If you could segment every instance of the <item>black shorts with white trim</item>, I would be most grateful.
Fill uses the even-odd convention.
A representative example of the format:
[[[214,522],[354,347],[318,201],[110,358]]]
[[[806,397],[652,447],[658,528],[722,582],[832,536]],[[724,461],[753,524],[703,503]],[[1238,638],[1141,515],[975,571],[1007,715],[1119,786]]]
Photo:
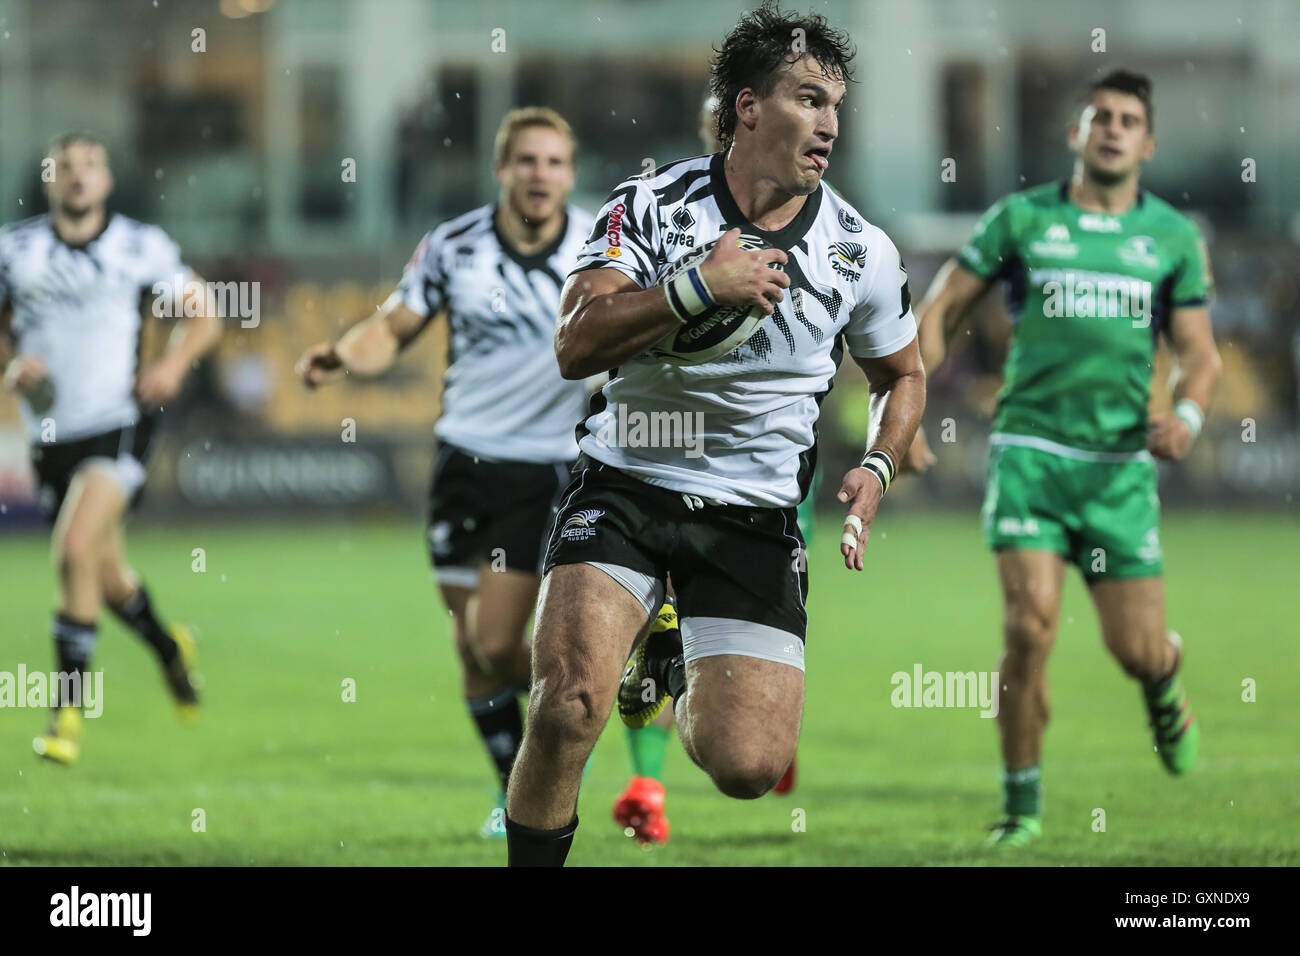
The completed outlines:
[[[571,475],[571,462],[545,463],[488,460],[446,443],[438,447],[430,493],[426,543],[436,577],[444,584],[474,587],[479,566],[483,563],[539,575],[540,566],[558,497]]]
[[[90,459],[102,459],[123,464],[121,470],[130,509],[137,506],[143,494],[143,474],[149,455],[154,422],[150,416],[142,416],[136,423],[79,439],[31,446],[31,460],[36,473],[39,504],[46,521],[52,524],[60,511],[77,470]]]
[[[563,494],[547,552],[544,572],[564,564],[585,563],[628,569],[662,582],[670,575],[680,618],[743,620],[805,639],[807,627],[806,604],[808,581],[804,545],[794,508],[765,508],[716,503],[653,485],[583,454],[575,468],[575,477]]]

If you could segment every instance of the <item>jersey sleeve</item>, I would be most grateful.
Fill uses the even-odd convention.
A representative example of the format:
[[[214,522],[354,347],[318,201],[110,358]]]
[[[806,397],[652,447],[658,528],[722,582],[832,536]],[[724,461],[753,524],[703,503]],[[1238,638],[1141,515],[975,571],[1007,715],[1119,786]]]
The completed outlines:
[[[162,294],[161,286],[169,291],[176,284],[183,288],[193,277],[193,272],[183,261],[179,245],[161,229],[154,226],[146,226],[141,240],[142,258],[142,275],[139,281],[145,294]]]
[[[911,308],[911,299],[907,275],[896,246],[883,232],[877,230],[879,237],[875,245],[874,267],[868,283],[862,283],[866,292],[851,312],[844,337],[850,354],[858,358],[875,358],[896,353],[916,337],[917,327]]]
[[[610,196],[598,214],[590,236],[578,255],[577,263],[570,274],[596,268],[612,268],[628,276],[643,290],[657,284],[661,249],[657,201],[653,191],[643,179],[633,178],[619,185]]]
[[[1183,244],[1184,248],[1174,272],[1171,298],[1173,308],[1193,308],[1207,305],[1212,297],[1214,284],[1209,262],[1207,246],[1198,229],[1191,225]]]
[[[402,277],[390,300],[394,299],[423,318],[428,318],[442,309],[446,302],[446,279],[442,264],[443,243],[437,229],[422,238],[404,269]]]
[[[980,219],[967,243],[958,251],[957,263],[968,271],[983,279],[990,280],[998,276],[1007,260],[1014,256],[1010,205],[1004,198],[988,209]]]

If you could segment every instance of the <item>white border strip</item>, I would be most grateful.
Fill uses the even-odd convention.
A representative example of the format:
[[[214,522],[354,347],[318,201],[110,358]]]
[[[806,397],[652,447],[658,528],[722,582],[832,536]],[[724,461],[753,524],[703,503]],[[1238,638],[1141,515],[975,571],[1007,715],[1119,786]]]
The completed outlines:
[[[1150,462],[1155,461],[1149,451],[1145,450],[1130,452],[1097,452],[1074,448],[1043,438],[1006,433],[995,433],[990,436],[990,446],[1015,446],[1026,447],[1068,458],[1095,463],[1120,463],[1138,461]]]

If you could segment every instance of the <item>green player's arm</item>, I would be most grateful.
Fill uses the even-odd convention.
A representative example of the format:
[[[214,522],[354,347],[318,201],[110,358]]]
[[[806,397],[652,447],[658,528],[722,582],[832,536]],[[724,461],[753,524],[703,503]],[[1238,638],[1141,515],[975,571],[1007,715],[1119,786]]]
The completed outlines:
[[[918,336],[922,366],[931,376],[942,363],[947,353],[948,346],[972,305],[987,291],[991,283],[960,266],[956,259],[950,259],[942,267],[932,281],[917,310]],[[899,464],[902,472],[921,473],[936,463],[936,458],[930,449],[923,429],[918,428],[917,434]]]
[[[644,351],[682,324],[671,310],[661,285],[643,290],[627,275],[613,268],[586,269],[569,277],[563,288],[555,337],[555,351],[561,374],[567,380],[581,380],[616,367]]]
[[[1196,432],[1212,397],[1223,366],[1213,338],[1208,308],[1201,306],[1174,309],[1168,331],[1178,366],[1170,381],[1174,390],[1175,410],[1152,416],[1148,425],[1147,449],[1158,458],[1175,461],[1185,458],[1197,436],[1186,418],[1178,415],[1180,402],[1189,401],[1196,404],[1196,408],[1183,410],[1197,425]]]
[[[296,370],[306,385],[313,388],[332,377],[332,373],[343,372],[369,377],[381,375],[393,365],[399,353],[416,338],[425,327],[440,316],[442,312],[426,317],[419,315],[394,296],[371,315],[349,328],[338,340],[320,343],[306,350],[297,362]]]
[[[1203,306],[1173,309],[1169,330],[1169,338],[1177,360],[1178,370],[1172,381],[1175,401],[1191,399],[1204,411],[1209,407],[1222,371],[1222,362],[1212,333],[1209,309]]]
[[[918,333],[922,363],[928,374],[933,374],[945,359],[948,346],[970,309],[991,285],[991,281],[978,276],[959,265],[956,259],[949,259],[942,267],[932,281],[917,311]]]

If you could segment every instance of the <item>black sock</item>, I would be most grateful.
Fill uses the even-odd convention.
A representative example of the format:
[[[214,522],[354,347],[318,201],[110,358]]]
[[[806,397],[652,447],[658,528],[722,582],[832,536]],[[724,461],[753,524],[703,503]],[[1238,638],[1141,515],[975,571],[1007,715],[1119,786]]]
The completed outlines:
[[[647,637],[647,667],[651,675],[676,701],[685,691],[685,680],[684,657],[680,632],[677,628],[653,634]]]
[[[501,792],[506,793],[510,773],[523,736],[523,721],[515,687],[507,686],[489,696],[466,701],[471,716],[475,722],[483,742],[498,772]]]
[[[137,591],[119,607],[108,605],[114,614],[149,645],[164,665],[171,663],[179,653],[179,648],[176,642],[161,624],[155,615],[146,589],[142,583]]]
[[[568,826],[552,830],[537,829],[521,825],[510,819],[507,813],[505,819],[508,853],[508,867],[563,867],[569,851],[579,822],[576,814]]]
[[[53,618],[52,628],[56,657],[60,673],[69,675],[76,674],[84,675],[76,681],[75,700],[62,700],[58,690],[53,691],[50,706],[55,709],[64,706],[80,706],[80,686],[89,667],[90,658],[96,642],[97,626],[94,622],[87,623],[78,621],[57,612]]]

